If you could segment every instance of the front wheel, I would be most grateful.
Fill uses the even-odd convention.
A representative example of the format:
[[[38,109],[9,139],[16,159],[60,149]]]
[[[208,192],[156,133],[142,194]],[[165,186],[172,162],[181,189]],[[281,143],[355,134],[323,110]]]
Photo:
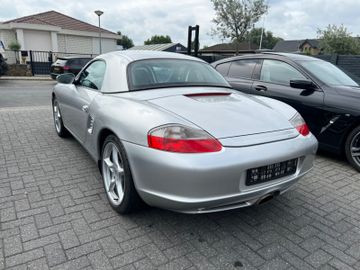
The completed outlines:
[[[138,209],[141,204],[141,200],[136,191],[133,181],[127,157],[123,146],[117,137],[110,135],[105,140],[102,150],[101,165],[103,181],[108,200],[113,209],[122,214],[130,213]]]
[[[348,160],[353,167],[360,172],[360,126],[356,128],[349,134],[349,135],[346,141],[345,148],[345,150],[346,156]]]
[[[62,115],[60,110],[58,101],[55,98],[53,101],[53,116],[55,129],[58,136],[63,137],[63,138],[68,136],[69,134],[68,130],[66,128],[63,123]]]

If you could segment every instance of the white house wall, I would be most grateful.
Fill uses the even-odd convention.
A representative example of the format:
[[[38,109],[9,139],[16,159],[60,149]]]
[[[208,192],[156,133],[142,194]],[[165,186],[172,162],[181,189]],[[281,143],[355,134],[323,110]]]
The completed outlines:
[[[24,30],[24,42],[25,48],[21,49],[40,51],[51,51],[52,49],[51,40],[51,36],[49,31],[44,31],[28,30]]]
[[[103,38],[101,39],[102,49],[102,53],[110,52],[113,51],[117,50],[116,39]],[[95,54],[99,54],[99,38],[93,38],[92,42],[93,46],[93,53]]]
[[[61,34],[58,34],[58,38],[57,36],[58,42],[58,48],[59,52],[66,52],[66,44],[65,35]]]
[[[65,48],[65,52],[70,53],[78,53],[91,54],[93,53],[92,44],[92,39],[91,37],[87,37],[70,35],[66,35],[65,38],[65,43],[66,47]]]

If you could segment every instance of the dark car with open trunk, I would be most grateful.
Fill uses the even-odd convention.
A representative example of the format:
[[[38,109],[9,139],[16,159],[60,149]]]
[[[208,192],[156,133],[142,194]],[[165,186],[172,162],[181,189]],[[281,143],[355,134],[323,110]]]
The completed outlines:
[[[50,74],[52,79],[56,79],[58,75],[65,73],[72,73],[76,76],[80,71],[92,58],[88,57],[79,57],[69,56],[67,57],[60,57],[51,65]]]

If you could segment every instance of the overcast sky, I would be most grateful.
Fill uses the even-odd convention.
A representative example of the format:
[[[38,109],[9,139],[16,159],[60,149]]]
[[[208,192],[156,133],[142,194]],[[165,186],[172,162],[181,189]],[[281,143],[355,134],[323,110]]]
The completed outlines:
[[[143,41],[155,34],[170,35],[174,42],[180,42],[186,45],[188,25],[200,24],[200,46],[216,44],[222,41],[218,38],[210,35],[214,13],[210,0],[89,0],[83,1],[25,0],[0,0],[1,4],[0,13],[0,21],[3,21],[49,10],[55,10],[92,24],[97,24],[97,18],[93,11],[99,8],[105,12],[102,17],[102,26],[112,31],[120,31],[134,40],[135,45],[142,45]],[[360,0],[267,0],[270,8],[265,20],[265,27],[284,39],[294,39],[315,38],[317,29],[322,28],[329,24],[343,24],[355,35],[360,35]]]

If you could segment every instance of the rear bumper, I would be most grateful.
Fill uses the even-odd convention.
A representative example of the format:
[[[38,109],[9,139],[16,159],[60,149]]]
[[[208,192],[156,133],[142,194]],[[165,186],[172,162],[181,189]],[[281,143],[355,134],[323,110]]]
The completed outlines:
[[[179,154],[160,151],[126,142],[124,144],[129,159],[136,188],[143,200],[150,205],[180,212],[191,213],[200,213],[220,211],[253,205],[264,196],[274,193],[280,194],[286,191],[313,167],[313,162],[318,145],[314,135],[306,137],[299,136],[293,139],[246,147],[224,147],[222,152],[201,154]],[[288,160],[299,157],[297,172],[293,175],[264,183],[251,186],[245,186],[246,174],[248,169]]]

